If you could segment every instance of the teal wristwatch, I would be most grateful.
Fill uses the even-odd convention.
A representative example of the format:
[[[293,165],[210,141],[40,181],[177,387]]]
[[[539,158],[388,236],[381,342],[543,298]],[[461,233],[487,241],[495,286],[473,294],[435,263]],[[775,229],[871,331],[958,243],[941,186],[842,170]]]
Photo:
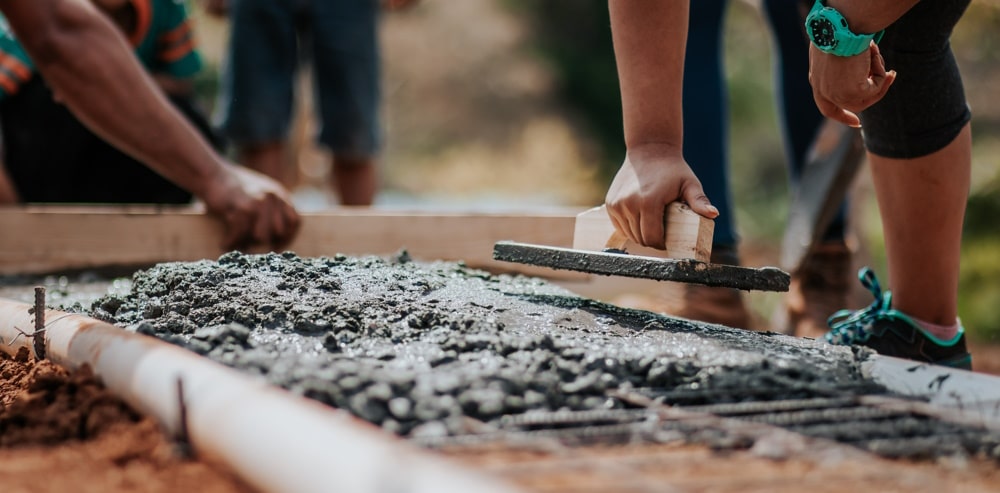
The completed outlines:
[[[866,51],[874,38],[876,44],[881,38],[884,31],[872,34],[855,34],[849,29],[847,21],[836,9],[824,5],[824,0],[816,0],[805,22],[806,31],[812,43],[820,50],[829,54],[846,57],[855,56]]]

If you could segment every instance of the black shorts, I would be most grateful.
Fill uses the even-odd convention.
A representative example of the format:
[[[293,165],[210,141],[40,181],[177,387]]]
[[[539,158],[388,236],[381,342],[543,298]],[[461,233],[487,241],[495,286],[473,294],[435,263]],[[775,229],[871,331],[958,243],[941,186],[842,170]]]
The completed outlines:
[[[21,88],[17,94],[4,100],[0,106],[3,142],[3,162],[22,201],[58,203],[148,203],[183,204],[191,201],[191,194],[173,184],[136,160],[121,152],[92,133],[70,113],[66,107],[54,101],[51,92],[41,78],[36,76]],[[219,144],[206,120],[189,100],[172,98],[175,105],[213,144]]]
[[[969,5],[970,0],[922,0],[888,29],[879,44],[887,69],[897,70],[897,78],[883,99],[860,114],[866,147],[873,154],[885,157],[902,159],[919,157],[933,153],[950,144],[972,117],[966,101],[961,77],[948,40],[953,29]]]

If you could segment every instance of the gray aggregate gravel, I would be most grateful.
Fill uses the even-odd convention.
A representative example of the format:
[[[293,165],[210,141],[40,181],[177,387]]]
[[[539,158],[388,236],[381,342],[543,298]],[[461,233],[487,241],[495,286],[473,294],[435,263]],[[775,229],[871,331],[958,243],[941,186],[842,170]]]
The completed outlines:
[[[717,389],[710,402],[741,401],[741,390],[760,386],[777,389],[775,397],[809,396],[809,388],[827,389],[861,383],[858,357],[851,350],[768,333],[754,333],[621,308],[577,296],[541,279],[491,274],[456,263],[412,261],[404,251],[392,258],[360,257],[301,258],[291,253],[258,255],[227,254],[214,261],[162,264],[134,274],[129,292],[106,295],[92,304],[90,315],[174,343],[227,365],[264,376],[269,381],[303,395],[342,408],[397,434],[427,437],[489,429],[501,416],[535,410],[577,410],[619,408],[623,403],[608,396],[608,391],[651,387],[670,391]]]

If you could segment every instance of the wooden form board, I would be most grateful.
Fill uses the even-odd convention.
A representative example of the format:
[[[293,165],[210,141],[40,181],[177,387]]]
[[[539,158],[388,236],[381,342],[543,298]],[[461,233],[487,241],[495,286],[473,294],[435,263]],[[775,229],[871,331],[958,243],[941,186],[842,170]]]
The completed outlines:
[[[99,267],[146,265],[168,261],[187,261],[218,258],[222,253],[222,225],[216,219],[187,208],[93,206],[89,207],[31,206],[0,208],[0,274],[30,274]],[[405,248],[413,258],[424,260],[464,260],[469,266],[500,272],[518,272],[557,279],[579,281],[588,279],[586,275],[495,261],[491,258],[494,242],[505,240],[568,247],[572,246],[576,215],[583,209],[567,208],[537,213],[428,212],[363,208],[343,208],[328,212],[304,214],[300,234],[285,250],[293,251],[301,256],[391,254]]]

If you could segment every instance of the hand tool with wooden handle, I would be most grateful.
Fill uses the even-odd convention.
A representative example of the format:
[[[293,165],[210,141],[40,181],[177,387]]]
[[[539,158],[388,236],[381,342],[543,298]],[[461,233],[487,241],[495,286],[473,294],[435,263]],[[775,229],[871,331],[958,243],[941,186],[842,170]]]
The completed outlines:
[[[613,227],[604,205],[577,215],[573,249],[503,241],[495,244],[493,258],[497,260],[598,274],[701,284],[709,286],[728,287],[745,290],[788,291],[790,276],[782,270],[772,267],[753,268],[709,263],[714,222],[697,214],[683,203],[676,202],[666,205],[664,215],[666,250],[659,250],[641,246],[630,241]]]

